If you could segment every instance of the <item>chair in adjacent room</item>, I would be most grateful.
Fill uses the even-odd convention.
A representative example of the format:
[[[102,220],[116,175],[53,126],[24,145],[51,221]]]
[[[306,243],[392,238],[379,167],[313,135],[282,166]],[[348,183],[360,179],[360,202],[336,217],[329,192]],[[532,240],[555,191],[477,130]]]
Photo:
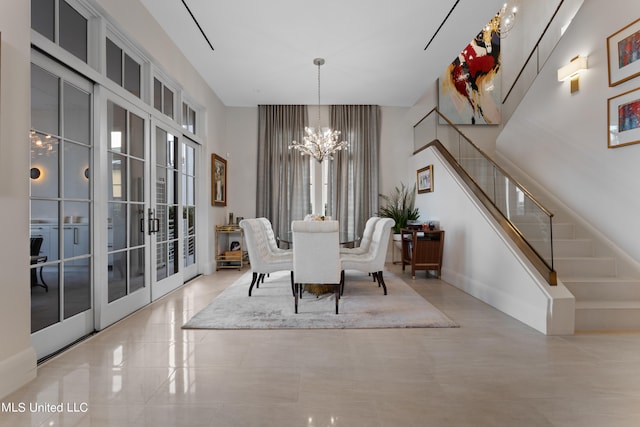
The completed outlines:
[[[295,313],[298,313],[298,300],[304,284],[312,284],[333,285],[335,297],[335,311],[338,315],[340,294],[343,276],[340,260],[339,231],[338,221],[292,221],[293,250],[293,276],[295,303]]]
[[[253,274],[252,281],[249,288],[248,295],[250,297],[254,286],[259,284],[263,279],[265,275],[279,271],[293,271],[293,253],[275,254],[270,250],[266,231],[265,233],[264,225],[260,219],[244,219],[239,223],[244,232],[251,269]],[[293,291],[293,276],[292,278],[292,293]]]
[[[383,277],[383,273],[391,231],[391,228],[395,225],[395,221],[390,218],[380,218],[376,223],[369,247],[367,252],[360,254],[341,253],[342,270],[356,270],[372,274],[374,278],[383,289],[386,296],[387,290]]]
[[[31,266],[47,262],[47,256],[40,254],[41,249],[44,239],[43,237],[30,237],[30,262]],[[48,286],[44,280],[43,275],[43,267],[40,265],[39,270],[40,282],[38,282],[37,267],[30,268],[31,283],[31,287],[38,286],[43,287],[47,293],[48,291]]]

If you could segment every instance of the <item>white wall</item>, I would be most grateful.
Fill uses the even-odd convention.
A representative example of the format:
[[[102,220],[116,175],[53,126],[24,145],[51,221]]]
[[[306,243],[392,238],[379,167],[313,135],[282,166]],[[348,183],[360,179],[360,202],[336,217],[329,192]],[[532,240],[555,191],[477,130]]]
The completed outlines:
[[[237,217],[252,218],[256,216],[257,145],[258,131],[257,121],[258,117],[257,108],[239,107],[227,107],[226,112],[226,132],[227,152],[223,155],[227,157],[228,165],[229,191],[227,212],[231,212]]]
[[[30,295],[28,262],[29,244],[29,181],[28,177],[30,158],[28,133],[30,126],[30,48],[30,3],[22,0],[4,0],[0,17],[1,47],[0,94],[0,222],[3,226],[0,250],[0,334],[0,398],[33,378],[36,372],[36,355],[31,347],[30,328]]]
[[[389,194],[395,187],[400,185],[401,182],[408,185],[412,185],[415,180],[415,171],[408,170],[406,167],[406,162],[413,152],[413,126],[409,108],[395,107],[381,107],[381,127],[379,159],[379,189],[382,194]]]
[[[606,14],[602,10],[602,3],[595,0],[585,0],[583,5],[550,57],[545,66],[498,139],[497,150],[517,165],[541,185],[545,187],[593,226],[604,234],[636,261],[640,261],[640,228],[636,225],[640,204],[637,187],[637,166],[640,161],[640,144],[612,149],[607,149],[607,99],[640,86],[640,77],[612,88],[608,87],[606,38],[640,16],[640,3],[634,0],[612,0],[607,2]],[[572,95],[569,91],[569,82],[557,82],[557,69],[566,64],[577,54],[589,55],[589,68],[580,78],[580,91]]]

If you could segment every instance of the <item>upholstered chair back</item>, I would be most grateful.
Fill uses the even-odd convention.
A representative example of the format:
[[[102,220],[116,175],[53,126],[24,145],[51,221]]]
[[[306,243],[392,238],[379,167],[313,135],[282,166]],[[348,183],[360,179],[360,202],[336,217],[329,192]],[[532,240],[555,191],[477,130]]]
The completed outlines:
[[[375,227],[375,225],[381,217],[372,217],[367,220],[364,230],[362,238],[358,247],[352,248],[341,248],[340,251],[343,254],[362,254],[368,252],[369,248]]]
[[[291,253],[289,256],[280,256],[273,254],[269,248],[263,223],[258,219],[243,219],[239,225],[244,231],[245,239],[251,267],[253,272],[262,273],[270,273],[285,270],[291,271],[293,258]]]
[[[271,222],[266,218],[262,217],[257,219],[263,227],[263,232],[265,233],[265,237],[267,244],[268,249],[275,254],[285,254],[291,251],[279,248],[275,236],[272,226]]]
[[[381,218],[376,222],[374,231],[371,240],[368,253],[371,258],[371,266],[374,268],[369,271],[379,271],[383,270],[387,252],[392,227],[395,225],[395,221],[391,218]]]
[[[266,261],[270,253],[263,228],[264,228],[263,224],[257,219],[243,219],[239,225],[244,231],[244,235],[247,245],[247,249],[252,270],[263,272],[263,267],[262,266]]]
[[[293,267],[295,283],[324,284],[336,284],[340,282],[341,270],[339,243],[339,226],[338,221],[292,221],[293,247]]]
[[[374,232],[375,226],[379,219],[382,219],[379,217],[372,217],[367,220],[359,248],[364,252],[368,251],[371,241]]]

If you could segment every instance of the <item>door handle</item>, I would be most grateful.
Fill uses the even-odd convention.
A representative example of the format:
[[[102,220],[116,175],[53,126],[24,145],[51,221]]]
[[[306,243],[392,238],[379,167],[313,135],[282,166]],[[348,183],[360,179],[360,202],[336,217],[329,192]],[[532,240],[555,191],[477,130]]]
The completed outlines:
[[[155,232],[154,229],[154,224],[155,210],[151,208],[149,208],[148,211],[148,231],[149,235],[150,235]]]
[[[157,233],[159,231],[160,227],[160,219],[156,217],[155,213],[155,209],[153,209],[149,208],[148,210],[149,216],[149,220],[148,218],[149,224],[149,236],[153,233]]]

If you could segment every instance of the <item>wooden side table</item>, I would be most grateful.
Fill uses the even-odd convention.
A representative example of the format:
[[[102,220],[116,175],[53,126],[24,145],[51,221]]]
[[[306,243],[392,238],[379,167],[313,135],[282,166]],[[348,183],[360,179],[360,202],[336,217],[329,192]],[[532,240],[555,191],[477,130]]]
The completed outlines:
[[[405,265],[411,265],[411,274],[413,279],[415,279],[415,270],[435,270],[439,279],[441,276],[441,271],[444,237],[444,230],[425,230],[401,229],[402,241],[402,270],[405,271]]]

